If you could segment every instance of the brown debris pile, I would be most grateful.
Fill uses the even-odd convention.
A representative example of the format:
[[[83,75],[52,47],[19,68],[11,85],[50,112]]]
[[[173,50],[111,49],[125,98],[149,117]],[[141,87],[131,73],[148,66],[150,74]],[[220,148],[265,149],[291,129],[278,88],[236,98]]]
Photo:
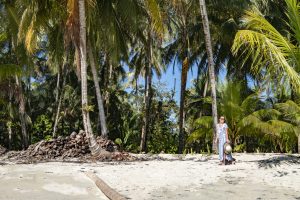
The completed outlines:
[[[26,161],[30,162],[41,161],[53,160],[60,161],[64,161],[73,159],[77,159],[77,161],[115,161],[129,161],[134,159],[127,153],[123,152],[119,152],[117,145],[113,141],[100,137],[96,138],[98,144],[109,153],[99,155],[95,156],[91,155],[91,153],[89,149],[88,140],[84,131],[79,131],[79,133],[74,132],[69,135],[71,136],[63,137],[59,137],[55,139],[48,141],[43,140],[35,144],[29,146],[26,151],[16,152],[7,152],[7,159],[12,160]]]
[[[89,146],[88,143],[88,139],[83,131],[81,131],[77,134],[78,133],[74,132],[69,136],[64,138],[60,136],[56,139],[53,139],[49,141],[41,141],[35,144],[30,146],[26,151],[29,156],[38,156],[36,157],[42,156],[46,158],[54,158],[59,157],[66,158],[70,157],[74,158],[79,157],[83,155],[90,154]],[[117,151],[117,147],[111,140],[107,140],[101,137],[97,137],[97,141],[100,146],[104,149],[110,152],[114,152]]]
[[[0,155],[4,154],[5,152],[6,154],[7,149],[4,147],[0,145]]]

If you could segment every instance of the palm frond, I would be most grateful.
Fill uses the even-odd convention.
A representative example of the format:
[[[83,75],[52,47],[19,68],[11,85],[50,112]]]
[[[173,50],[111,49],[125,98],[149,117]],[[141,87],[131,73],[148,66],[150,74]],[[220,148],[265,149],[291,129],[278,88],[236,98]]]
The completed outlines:
[[[300,76],[293,67],[298,65],[297,53],[297,48],[285,37],[278,32],[262,15],[256,7],[251,10],[246,12],[244,19],[244,23],[245,23],[248,30],[242,30],[238,31],[235,37],[233,46],[232,47],[232,52],[236,55],[243,49],[242,55],[246,55],[245,56],[244,62],[250,58],[253,60],[252,68],[254,72],[259,73],[263,67],[267,67],[269,73],[280,72],[287,76],[290,80],[295,90],[299,91],[300,81]]]
[[[293,101],[289,100],[284,103],[279,103],[275,104],[275,108],[279,110],[283,115],[285,120],[286,120],[298,126],[300,126],[300,106],[296,103]]]
[[[164,32],[163,18],[162,17],[161,11],[159,5],[156,0],[146,0],[145,2],[147,9],[149,12],[150,17],[152,22],[152,26],[155,32],[160,36],[162,36]]]
[[[286,14],[289,20],[289,23],[287,23],[293,32],[294,34],[295,39],[300,43],[300,5],[299,1],[295,0],[286,0],[287,7]]]

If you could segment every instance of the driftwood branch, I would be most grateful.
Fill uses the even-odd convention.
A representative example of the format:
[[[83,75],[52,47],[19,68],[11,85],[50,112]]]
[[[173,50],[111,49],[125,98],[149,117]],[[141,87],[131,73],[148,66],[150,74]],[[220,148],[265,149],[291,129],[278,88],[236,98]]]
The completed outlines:
[[[126,198],[113,189],[109,186],[101,179],[93,173],[91,172],[86,172],[85,174],[92,180],[93,180],[97,187],[111,200],[126,200]]]

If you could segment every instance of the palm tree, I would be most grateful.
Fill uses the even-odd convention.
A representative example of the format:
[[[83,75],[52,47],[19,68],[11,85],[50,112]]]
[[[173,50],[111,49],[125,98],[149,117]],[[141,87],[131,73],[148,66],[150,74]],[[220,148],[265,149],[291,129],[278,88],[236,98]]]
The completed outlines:
[[[14,77],[17,90],[17,94],[19,110],[19,116],[21,124],[22,142],[22,146],[25,150],[29,145],[29,136],[27,128],[27,122],[29,118],[26,112],[26,100],[24,92],[23,85],[22,77],[25,72],[26,66],[31,67],[33,62],[27,56],[23,44],[19,44],[17,41],[17,35],[18,27],[20,22],[18,19],[18,14],[16,6],[12,2],[7,2],[3,5],[5,5],[5,9],[7,20],[7,25],[5,26],[6,30],[6,36],[2,38],[6,40],[10,44],[8,49],[13,58],[14,56],[13,60],[6,60],[4,65],[2,65],[2,73],[6,76],[12,76],[12,74],[15,74]],[[8,64],[7,62],[12,62]]]
[[[159,58],[156,53],[158,49],[157,46],[159,46],[155,39],[161,40],[164,33],[164,28],[161,10],[160,6],[156,0],[149,0],[145,1],[141,1],[141,7],[143,11],[144,15],[140,16],[145,19],[145,23],[142,24],[137,31],[136,38],[137,36],[137,45],[142,45],[139,51],[135,52],[135,54],[131,60],[131,68],[134,64],[135,70],[135,78],[137,78],[143,71],[145,80],[144,103],[144,107],[143,124],[141,136],[140,147],[140,151],[144,152],[147,151],[147,138],[149,135],[150,121],[150,117],[151,111],[150,111],[152,95],[152,79],[153,73],[152,71],[154,68],[158,75],[160,75],[159,63],[157,61]]]
[[[209,23],[206,9],[205,0],[199,0],[202,20],[204,33],[205,37],[205,41],[208,59],[209,73],[211,90],[212,102],[212,109],[213,125],[214,129],[213,140],[213,151],[217,150],[216,149],[216,145],[215,140],[217,132],[217,125],[218,121],[217,116],[217,108],[216,89],[216,83],[215,72],[213,56],[211,40],[210,32],[209,27]]]
[[[229,139],[232,141],[235,151],[254,151],[253,147],[258,148],[263,148],[263,145],[257,144],[250,144],[251,139],[256,139],[263,144],[265,140],[274,145],[273,150],[277,150],[278,146],[280,152],[287,152],[293,150],[295,142],[294,138],[299,135],[299,107],[295,102],[289,101],[282,103],[276,103],[274,107],[269,107],[268,102],[260,100],[261,93],[253,92],[245,98],[241,92],[242,84],[237,82],[230,82],[220,89],[220,97],[219,112],[225,116],[229,129]],[[205,146],[212,142],[211,138],[213,129],[212,126],[212,116],[205,116],[192,120],[191,134],[187,137],[187,145],[198,148],[199,145],[210,150]],[[267,147],[270,151],[272,148]]]
[[[298,128],[297,132],[296,130],[295,132],[298,138],[298,153],[300,153],[300,136],[299,132],[300,122],[300,105],[293,101],[289,100],[284,103],[279,103],[275,104],[275,108],[281,112],[283,116],[283,118],[282,120],[294,125],[294,126]]]
[[[261,109],[254,112],[242,119],[241,123],[247,132],[245,131],[248,135],[253,137],[257,137],[260,135],[264,135],[262,136],[272,139],[276,150],[276,146],[279,146],[279,151],[282,152],[289,150],[287,149],[285,150],[286,146],[284,143],[285,138],[292,138],[296,136],[299,132],[299,127],[289,122],[281,120],[281,112],[275,109],[270,109]]]
[[[95,61],[91,44],[90,40],[88,40],[88,52],[93,78],[94,83],[96,92],[97,102],[99,114],[99,118],[101,127],[101,135],[104,137],[108,137],[108,131],[107,127],[105,114],[102,97],[100,89],[99,81],[97,72],[96,67]]]
[[[188,71],[192,65],[196,62],[200,47],[195,44],[195,38],[198,36],[195,27],[197,27],[196,20],[194,1],[188,0],[177,0],[175,1],[170,1],[167,9],[170,23],[169,28],[172,31],[171,36],[171,41],[165,48],[164,59],[166,63],[180,62],[181,66],[181,77],[180,100],[180,106],[178,119],[179,125],[179,136],[178,153],[183,153],[185,145],[185,131],[185,105],[186,91],[187,75]]]
[[[97,142],[93,133],[90,120],[89,112],[91,108],[88,103],[87,88],[87,62],[86,41],[86,25],[85,4],[85,0],[78,0],[79,23],[79,39],[80,61],[81,81],[82,103],[82,111],[84,128],[88,138],[89,138],[89,143],[91,151],[93,154],[97,154],[101,153],[101,148]]]
[[[226,118],[226,122],[229,127],[229,137],[235,147],[238,140],[245,132],[245,127],[240,121],[245,117],[255,111],[259,102],[259,98],[257,93],[253,93],[244,98],[241,92],[242,84],[239,82],[229,82],[221,88],[218,94],[221,103],[219,103],[219,112]],[[213,136],[213,125],[208,123],[213,121],[211,116],[208,115],[204,116],[199,116],[195,119],[193,119],[194,116],[191,117],[191,126],[192,133],[188,137],[189,144],[200,139],[204,137],[207,142],[206,144],[213,142],[211,137],[209,140],[209,136]],[[200,101],[204,102],[201,104],[206,104],[211,106],[211,98],[199,98],[191,102],[197,103]],[[210,114],[209,112],[205,114]]]
[[[49,22],[54,18],[61,17],[61,18],[65,24],[63,28],[58,30],[64,30],[65,34],[62,42],[64,42],[65,52],[71,41],[75,47],[75,51],[77,66],[77,71],[78,79],[83,79],[81,84],[82,92],[82,109],[84,129],[89,139],[89,143],[92,153],[96,154],[100,153],[101,149],[97,143],[93,134],[89,114],[91,108],[88,104],[87,93],[87,72],[86,65],[87,67],[86,46],[86,25],[85,4],[85,0],[71,1],[63,2],[55,1],[48,5],[38,1],[31,1],[23,13],[22,22],[19,26],[19,39],[25,38],[25,45],[29,53],[33,53],[36,42],[39,37],[39,32],[44,31],[49,31],[56,26],[61,26],[61,24],[54,24]],[[66,13],[59,13],[64,6],[68,8]],[[25,26],[29,23],[30,25],[27,29]],[[51,13],[48,8],[50,4]],[[46,12],[39,12],[44,9]],[[96,2],[90,1],[90,4]],[[40,18],[43,20],[34,20]],[[40,9],[32,9],[36,7]],[[56,17],[53,13],[57,14]],[[45,32],[46,35],[49,32]]]
[[[138,13],[137,8],[139,3],[131,0],[126,0],[124,1],[98,1],[96,5],[92,7],[89,7],[87,14],[88,36],[88,48],[89,56],[96,93],[98,105],[100,125],[101,125],[101,132],[102,136],[107,137],[108,135],[108,130],[106,120],[108,116],[110,94],[112,88],[114,75],[118,72],[114,66],[122,59],[126,58],[128,50],[128,43],[131,39],[132,32],[134,32],[133,27],[137,24],[136,20]],[[99,52],[105,55],[104,61],[105,63],[102,67],[101,71],[103,72],[101,79],[104,86],[105,93],[104,98],[107,112],[107,116],[105,116],[103,101],[101,95],[98,75],[97,70],[97,63],[94,54]]]
[[[235,37],[234,43],[232,47],[232,51],[237,56],[240,52],[243,57],[244,62],[251,58],[252,64],[252,71],[257,74],[266,69],[271,76],[272,79],[282,83],[287,81],[291,83],[293,90],[299,92],[300,84],[299,68],[299,58],[300,30],[300,14],[299,9],[300,3],[295,0],[286,0],[286,14],[288,19],[287,24],[291,34],[289,37],[283,35],[263,16],[257,7],[253,7],[247,11],[243,19],[246,29],[238,31]]]

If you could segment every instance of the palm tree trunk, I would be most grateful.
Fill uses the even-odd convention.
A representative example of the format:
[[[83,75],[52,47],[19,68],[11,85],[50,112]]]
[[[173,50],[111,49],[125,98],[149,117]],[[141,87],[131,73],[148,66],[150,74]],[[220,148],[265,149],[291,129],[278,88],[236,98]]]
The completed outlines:
[[[148,117],[148,113],[149,95],[149,88],[148,90],[149,84],[148,85],[149,80],[149,63],[145,70],[145,91],[144,98],[144,110],[145,112],[143,118],[143,124],[141,138],[140,144],[140,148],[141,152],[145,152],[146,150],[146,140],[148,128],[149,121]]]
[[[63,78],[63,82],[61,90],[59,99],[58,100],[57,112],[56,113],[55,122],[53,127],[53,131],[52,135],[54,139],[57,135],[57,129],[59,121],[59,117],[62,103],[64,96],[64,90],[66,83],[67,69],[67,65],[66,67],[68,60],[67,55],[66,57],[63,66],[63,73],[64,77]],[[63,129],[62,129],[63,131],[65,130]]]
[[[12,130],[11,128],[12,124],[12,120],[10,114],[8,117],[7,125],[6,123],[7,126],[9,139],[8,144],[8,149],[11,150],[12,144]],[[13,90],[11,87],[11,81],[9,78],[9,98],[8,113],[11,113],[12,106]]]
[[[101,153],[101,148],[98,143],[97,143],[94,135],[93,134],[91,125],[90,121],[89,112],[88,98],[87,91],[87,70],[86,43],[86,25],[85,4],[85,0],[78,0],[79,10],[79,17],[80,29],[79,33],[80,37],[80,42],[79,46],[80,52],[80,61],[81,77],[81,81],[82,103],[82,110],[84,129],[86,134],[89,139],[89,146],[92,154],[96,155]]]
[[[206,9],[205,0],[199,0],[200,5],[200,9],[202,20],[204,33],[205,37],[205,41],[208,58],[209,72],[211,89],[212,101],[212,107],[213,127],[214,132],[213,137],[213,151],[216,151],[217,147],[215,141],[217,130],[217,122],[218,124],[217,117],[217,109],[216,90],[215,70],[214,67],[213,54],[212,49],[210,32],[209,25],[209,23]]]
[[[8,149],[11,150],[12,138],[12,128],[11,130],[12,121],[9,120],[6,124],[7,125],[7,129],[9,138],[7,139],[9,139],[8,142]]]
[[[298,136],[298,154],[300,154],[300,133]]]
[[[111,87],[111,83],[113,71],[113,66],[109,56],[108,54],[106,58],[107,59],[107,63],[109,66],[108,70],[106,70],[108,73],[108,78],[106,80],[106,87],[105,96],[104,100],[105,98],[106,108],[106,116],[110,115],[109,114],[109,109],[110,95],[110,91],[109,91]]]
[[[189,67],[188,58],[186,57],[183,62],[182,64],[181,83],[181,88],[180,101],[179,120],[179,140],[178,153],[181,154],[182,154],[184,149],[185,143],[185,133],[183,125],[184,125],[184,111],[186,86],[187,76],[188,69]]]
[[[57,111],[56,112],[55,121],[54,123],[52,136],[54,139],[57,135],[57,129],[59,120],[59,116],[62,102],[63,95],[62,93],[58,101]]]
[[[28,146],[28,137],[26,125],[25,108],[25,101],[23,91],[22,85],[18,77],[16,75],[16,84],[18,88],[19,96],[19,111],[21,124],[22,136],[23,141],[22,146],[23,149],[26,149]]]
[[[99,117],[101,128],[101,134],[103,137],[107,137],[108,136],[108,132],[106,122],[105,112],[104,109],[102,97],[100,89],[98,76],[97,74],[95,61],[90,40],[88,40],[88,53],[91,66],[92,73],[93,77],[94,85],[95,85],[97,101],[99,113]]]
[[[79,82],[81,79],[81,73],[80,64],[81,66],[80,61],[81,63],[80,59],[81,61],[80,54],[80,49],[77,44],[76,46],[75,44],[75,53],[76,69],[76,74]]]
[[[145,93],[144,97],[145,113],[143,119],[142,135],[141,136],[140,148],[142,152],[146,152],[147,150],[147,139],[149,132],[150,109],[151,104],[151,100],[152,80],[152,70],[151,72],[152,66],[152,47],[151,32],[149,29],[148,34],[148,62],[145,71]]]
[[[59,93],[60,87],[59,89],[60,83],[60,79],[61,77],[60,66],[57,74],[56,92],[55,103],[58,103],[59,97]]]
[[[205,98],[207,94],[208,84],[208,80],[206,80],[205,83],[203,91],[203,98]],[[203,114],[203,110],[201,108],[199,115],[200,119],[201,118]]]

